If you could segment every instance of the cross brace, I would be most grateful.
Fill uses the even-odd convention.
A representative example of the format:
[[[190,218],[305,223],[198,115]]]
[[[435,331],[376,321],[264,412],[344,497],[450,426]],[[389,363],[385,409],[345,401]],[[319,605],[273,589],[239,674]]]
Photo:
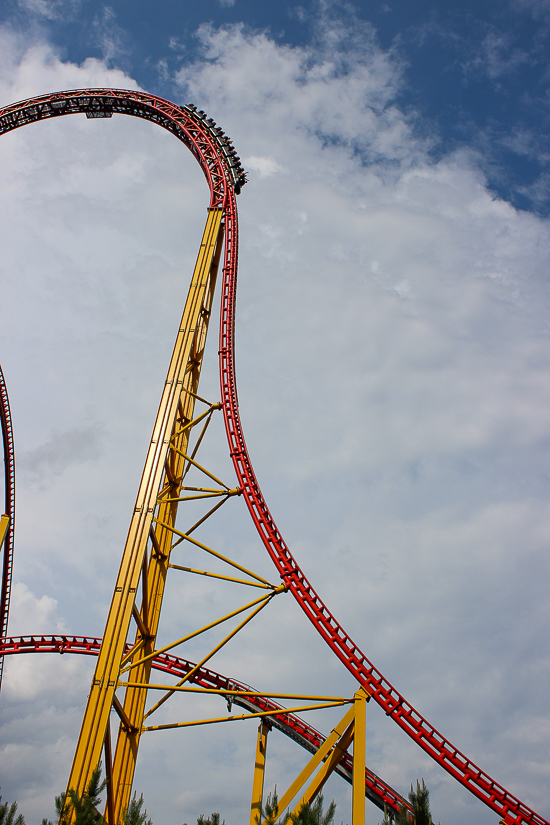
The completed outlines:
[[[296,815],[304,804],[312,802],[322,789],[328,778],[338,765],[351,743],[353,743],[352,825],[365,825],[365,783],[366,749],[366,703],[371,696],[361,687],[354,695],[354,701],[351,707],[280,799],[278,805],[278,809],[281,815],[289,804],[301,793],[292,813]],[[260,825],[260,813],[262,806],[263,785],[268,728],[263,728],[264,721],[259,728],[254,771],[250,825]],[[316,774],[306,790],[302,792],[303,787],[317,770]],[[261,825],[268,825],[265,819]]]

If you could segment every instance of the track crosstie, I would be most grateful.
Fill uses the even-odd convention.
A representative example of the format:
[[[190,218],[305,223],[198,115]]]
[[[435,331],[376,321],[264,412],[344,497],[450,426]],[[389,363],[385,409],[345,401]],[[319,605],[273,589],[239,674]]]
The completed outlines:
[[[178,106],[157,96],[134,91],[107,89],[88,89],[54,93],[17,103],[0,110],[0,134],[39,120],[69,114],[84,113],[89,117],[110,117],[115,113],[131,115],[149,120],[170,131],[189,148],[199,163],[208,182],[211,195],[210,207],[223,209],[225,223],[219,349],[221,398],[229,449],[240,487],[257,530],[281,578],[319,634],[358,683],[363,686],[388,715],[434,760],[466,788],[499,815],[507,825],[550,825],[547,821],[518,800],[479,768],[427,722],[381,674],[351,639],[322,601],[304,575],[278,530],[263,497],[248,454],[239,414],[235,374],[234,326],[237,282],[238,232],[236,197],[245,181],[244,172],[229,140],[210,118],[193,106]],[[3,603],[2,627],[4,631],[8,605]],[[3,592],[8,586],[4,562]],[[9,447],[4,436],[4,448]]]

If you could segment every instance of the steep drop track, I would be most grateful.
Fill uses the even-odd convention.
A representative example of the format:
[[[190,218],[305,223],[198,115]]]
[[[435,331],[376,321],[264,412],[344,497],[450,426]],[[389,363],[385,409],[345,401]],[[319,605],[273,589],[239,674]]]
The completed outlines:
[[[247,450],[240,420],[235,379],[234,332],[237,279],[238,233],[236,197],[245,181],[244,171],[228,139],[212,120],[192,105],[179,107],[159,97],[134,91],[103,89],[89,89],[55,93],[17,103],[0,110],[0,134],[38,120],[70,114],[83,113],[88,117],[111,117],[113,113],[126,114],[150,120],[170,131],[190,149],[202,168],[210,188],[212,206],[223,206],[226,238],[223,271],[220,327],[220,378],[223,410],[230,453],[249,511],[261,538],[281,577],[313,625],[345,667],[394,721],[430,756],[465,787],[498,814],[507,825],[550,825],[547,821],[523,804],[481,770],[428,723],[380,673],[345,632],[308,582],[277,529],[257,482]]]

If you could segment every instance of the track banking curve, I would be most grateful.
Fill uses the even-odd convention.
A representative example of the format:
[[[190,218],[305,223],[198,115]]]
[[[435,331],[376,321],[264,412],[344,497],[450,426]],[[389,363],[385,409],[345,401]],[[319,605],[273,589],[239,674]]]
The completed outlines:
[[[180,107],[157,96],[134,91],[107,89],[89,89],[54,93],[31,99],[0,109],[0,134],[38,120],[70,114],[83,113],[88,117],[111,117],[113,113],[127,114],[150,120],[170,131],[190,149],[202,168],[210,188],[212,206],[223,207],[226,238],[223,265],[219,349],[222,404],[230,453],[247,506],[260,536],[282,579],[316,629],[358,683],[363,686],[388,715],[433,759],[452,776],[496,813],[506,825],[550,825],[547,821],[518,800],[479,768],[430,725],[381,674],[346,633],[319,597],[299,567],[278,530],[260,490],[247,450],[239,414],[235,374],[234,333],[237,279],[238,235],[236,196],[246,179],[238,158],[228,139],[212,120],[192,105]]]

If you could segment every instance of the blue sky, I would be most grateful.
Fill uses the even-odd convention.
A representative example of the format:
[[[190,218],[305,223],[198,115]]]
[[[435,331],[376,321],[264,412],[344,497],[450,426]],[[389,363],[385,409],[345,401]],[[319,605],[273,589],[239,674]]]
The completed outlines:
[[[549,644],[550,442],[550,223],[548,219],[546,63],[549,5],[516,2],[455,7],[406,3],[372,8],[327,4],[269,9],[253,4],[131,4],[22,0],[4,5],[0,34],[0,106],[54,90],[88,87],[142,88],[205,109],[231,137],[250,177],[239,198],[240,236],[236,331],[239,401],[249,450],[263,491],[280,530],[321,597],[384,676],[439,730],[501,784],[548,819],[550,808]],[[10,393],[17,453],[17,523],[11,634],[62,632],[101,636],[170,351],[203,228],[208,192],[198,166],[171,134],[125,116],[96,121],[74,116],[27,126],[0,139],[0,358]],[[91,661],[76,657],[20,656],[7,661],[1,699],[2,797],[17,800],[29,823],[53,816],[53,800],[66,781],[91,675]],[[248,815],[255,724],[144,738],[136,779],[155,825],[193,823],[199,814],[219,809],[229,825]],[[289,598],[281,596],[266,615],[211,665],[260,689],[339,694],[355,687]],[[448,825],[494,825],[495,816],[437,767],[371,702],[368,717],[368,757],[371,768],[403,793],[421,776],[431,789],[434,817]],[[163,612],[162,644],[235,607],[235,593],[209,582],[189,585],[178,575],[170,580]],[[274,572],[239,498],[219,521],[205,524],[203,540],[269,579]],[[275,735],[269,745],[267,786],[287,784],[303,765],[303,753]],[[220,423],[203,459],[219,478],[233,479]],[[201,383],[203,397],[217,400],[217,335],[212,331]],[[221,702],[212,707],[163,706],[161,721],[226,712]],[[349,821],[349,790],[335,779],[326,790],[338,803],[337,821]],[[325,732],[337,721],[329,714],[311,720]],[[380,822],[379,812],[368,806],[368,822]],[[198,644],[181,655],[201,656]]]
[[[267,31],[280,44],[302,46],[315,43],[320,16],[327,16],[339,24],[351,25],[355,30],[372,25],[378,43],[399,61],[403,69],[402,85],[396,92],[396,101],[410,116],[416,130],[432,142],[430,150],[434,158],[464,145],[475,152],[492,189],[518,207],[544,214],[549,212],[550,100],[548,95],[550,39],[550,7],[545,0],[518,0],[451,3],[401,0],[368,3],[308,2],[302,4],[253,2],[245,0],[206,0],[202,2],[115,2],[103,5],[89,0],[6,0],[1,18],[19,30],[44,30],[66,59],[77,62],[94,55],[129,72],[144,88],[169,97],[174,95],[173,75],[201,50],[195,32],[205,21],[217,26],[242,24],[251,31]]]

